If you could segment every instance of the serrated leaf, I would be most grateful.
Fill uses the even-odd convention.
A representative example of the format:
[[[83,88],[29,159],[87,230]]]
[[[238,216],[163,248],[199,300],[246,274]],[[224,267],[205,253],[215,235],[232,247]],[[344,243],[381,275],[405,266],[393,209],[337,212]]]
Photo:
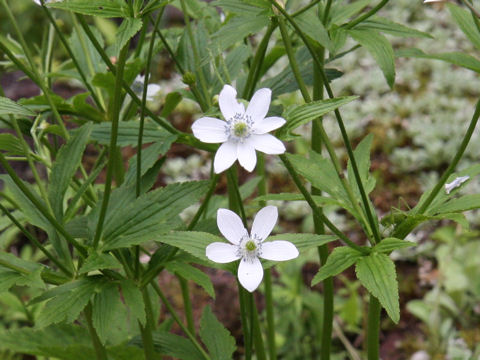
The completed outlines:
[[[80,14],[96,16],[107,18],[114,17],[123,17],[129,15],[128,6],[124,1],[120,0],[64,0],[62,1],[50,2],[46,5],[49,7],[72,11]]]
[[[385,18],[381,17],[374,16],[362,22],[353,28],[356,29],[371,29],[375,30],[395,36],[402,37],[430,38],[434,38],[430,34],[425,32],[414,29],[394,22]]]
[[[124,311],[121,303],[117,286],[113,284],[109,284],[102,287],[101,291],[96,293],[93,299],[92,306],[92,321],[101,342],[105,344],[110,334],[111,329],[116,321],[118,315]]]
[[[137,145],[139,128],[140,123],[137,121],[129,121],[127,122],[120,122],[119,125],[117,145],[122,147],[127,145],[135,146]],[[176,140],[176,136],[171,134],[159,126],[152,123],[153,122],[146,121],[145,123],[143,139],[144,144],[153,142],[170,143]],[[111,130],[111,123],[102,123],[100,124],[96,124],[92,126],[91,140],[96,141],[104,145],[109,145]]]
[[[174,261],[166,264],[166,268],[167,270],[180,276],[185,279],[190,280],[194,282],[200,286],[213,298],[215,298],[215,294],[214,290],[213,285],[210,279],[205,273],[198,269],[186,263],[181,263]]]
[[[117,269],[122,267],[118,260],[108,253],[102,253],[92,252],[87,258],[79,270],[79,274],[84,274],[93,271],[103,269]]]
[[[0,96],[0,115],[6,115],[29,116],[35,116],[36,114],[28,108],[22,105],[18,104],[12,100],[8,98]]]
[[[435,214],[450,213],[462,212],[476,209],[480,208],[480,194],[473,194],[471,195],[465,195],[461,197],[452,199],[445,203],[439,206],[432,209]]]
[[[360,177],[365,188],[367,195],[372,191],[375,185],[375,179],[369,176],[370,164],[370,158],[371,148],[373,140],[373,134],[369,134],[358,144],[354,151],[354,154],[358,169]],[[360,197],[360,192],[356,180],[350,158],[347,165],[348,179],[351,185],[356,192],[359,199]]]
[[[48,189],[48,197],[56,217],[60,221],[63,217],[63,198],[68,187],[79,166],[86,146],[88,141],[91,130],[91,124],[88,123],[78,129],[65,145],[60,148],[51,170]]]
[[[146,322],[146,318],[145,307],[144,302],[142,294],[140,290],[132,281],[127,279],[128,280],[122,280],[120,284],[124,301],[130,312],[143,326]]]
[[[160,234],[166,233],[179,225],[178,220],[178,214],[187,207],[198,201],[206,192],[209,185],[209,181],[197,181],[195,182],[188,182],[169,185],[165,187],[142,195],[130,204],[112,211],[112,217],[105,222],[104,228],[102,249],[107,250],[136,245],[149,240],[156,240]]]
[[[356,263],[356,271],[357,277],[369,292],[378,299],[387,312],[387,313],[394,323],[398,323],[400,317],[398,287],[398,283],[396,277],[396,270],[393,261],[387,255],[373,252],[368,256],[362,256]]]
[[[311,283],[312,287],[325,279],[339,274],[352,265],[360,258],[364,255],[360,252],[347,246],[345,246],[335,248],[329,256],[328,255],[327,261],[320,269],[318,273],[313,278]]]
[[[143,24],[142,20],[139,18],[126,17],[123,21],[117,31],[116,36],[116,40],[114,46],[114,54],[118,55],[120,51],[125,45],[141,28]]]
[[[254,199],[256,201],[267,201],[271,200],[278,201],[306,201],[302,194],[286,193],[279,193],[277,194],[269,194],[262,196],[260,196]],[[313,200],[314,199],[315,203],[321,206],[329,206],[327,205],[336,206],[342,206],[342,204],[334,198],[322,196],[312,195]]]
[[[41,277],[42,272],[45,268],[40,264],[22,259],[10,253],[0,252],[0,292],[8,290],[11,286],[16,285],[38,288],[44,288],[45,285]]]
[[[156,331],[152,333],[154,346],[156,352],[170,356],[175,359],[186,360],[204,360],[204,358],[197,348],[193,345],[191,341],[183,337],[164,331]],[[141,345],[141,338],[137,338],[137,344]]]
[[[444,53],[436,54],[425,54],[422,50],[415,48],[409,48],[407,49],[403,49],[396,51],[395,55],[398,57],[409,57],[429,59],[439,60],[443,61],[462,67],[472,70],[476,72],[480,73],[480,61],[476,58],[472,56],[465,53],[457,52]]]
[[[276,135],[281,139],[288,137],[292,130],[296,129],[296,128],[322,116],[327,113],[336,109],[358,98],[357,96],[351,96],[347,97],[343,97],[331,99],[315,101],[310,103],[289,108],[284,112],[283,117],[288,121],[285,125],[277,131]]]
[[[376,251],[382,253],[389,253],[395,250],[408,247],[416,246],[416,244],[412,242],[400,239],[394,238],[385,238],[379,243],[373,247],[373,251]]]
[[[19,139],[13,135],[8,133],[3,133],[5,134],[0,134],[0,150],[6,151],[7,156],[8,155],[25,155],[24,152],[23,148]]]
[[[94,74],[106,71],[106,65],[85,32],[81,27],[77,28],[75,26],[69,39],[69,43],[73,54],[77,60],[80,67],[88,79],[92,79]],[[98,43],[103,47],[104,45],[104,41],[100,32],[96,27],[90,26],[90,29]],[[60,2],[56,2],[55,4],[60,4]]]
[[[230,333],[217,319],[208,304],[204,309],[200,323],[200,336],[203,342],[206,346],[212,359],[213,360],[226,360],[231,359],[233,354],[236,349],[235,340]]]
[[[349,30],[348,32],[352,37],[356,41],[367,49],[367,50],[374,58],[382,71],[389,86],[393,88],[395,77],[395,58],[392,46],[388,40],[384,36],[373,30]]]
[[[459,6],[454,4],[446,3],[447,6],[453,18],[457,24],[467,37],[477,49],[480,49],[480,35],[478,31],[477,27],[470,11]]]

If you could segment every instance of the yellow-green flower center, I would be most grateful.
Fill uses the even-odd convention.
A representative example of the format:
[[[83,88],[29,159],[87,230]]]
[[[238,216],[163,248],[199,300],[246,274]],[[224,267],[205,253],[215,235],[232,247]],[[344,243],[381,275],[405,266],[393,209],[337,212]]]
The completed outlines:
[[[254,251],[257,247],[254,241],[250,240],[245,244],[245,246],[246,250],[250,251]]]
[[[233,128],[233,132],[235,136],[240,137],[245,137],[248,133],[248,127],[246,123],[242,122],[238,122],[234,124]]]

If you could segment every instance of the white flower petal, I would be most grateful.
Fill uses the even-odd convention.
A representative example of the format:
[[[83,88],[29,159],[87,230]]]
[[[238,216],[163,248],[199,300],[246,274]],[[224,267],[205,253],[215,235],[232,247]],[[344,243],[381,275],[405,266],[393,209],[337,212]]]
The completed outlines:
[[[243,104],[239,103],[236,99],[237,92],[231,85],[225,85],[219,95],[219,106],[223,116],[227,120],[233,117],[238,113],[243,115],[245,113],[245,109]]]
[[[216,153],[214,160],[214,171],[218,174],[229,168],[234,163],[237,158],[237,144],[227,141],[226,140],[219,148]]]
[[[271,134],[264,134],[258,135],[252,134],[249,140],[251,145],[252,143],[256,150],[263,152],[267,154],[283,154],[286,150],[286,149],[283,143]]]
[[[243,236],[248,236],[248,233],[243,224],[239,216],[234,212],[230,210],[221,208],[217,212],[217,225],[220,231],[225,238],[229,241],[235,245],[238,245],[240,241]]]
[[[267,260],[282,261],[290,260],[296,258],[299,254],[299,252],[295,245],[288,241],[280,240],[275,241],[267,242],[262,243],[262,251],[260,255],[263,258]]]
[[[214,262],[221,263],[228,263],[239,259],[241,257],[237,255],[237,247],[233,245],[225,243],[215,242],[210,244],[206,248],[206,254],[207,258]]]
[[[243,143],[238,143],[237,148],[237,156],[240,164],[243,168],[249,172],[253,171],[255,167],[256,163],[256,154],[254,146],[247,140]]]
[[[278,215],[278,211],[277,207],[273,206],[266,206],[259,211],[256,215],[252,225],[251,234],[252,237],[256,236],[263,241],[269,236],[275,225],[277,221]]]
[[[147,100],[149,101],[153,101],[155,97],[159,92],[161,89],[161,87],[157,84],[149,84],[147,87]]]
[[[246,115],[251,117],[254,123],[262,121],[264,119],[268,112],[270,104],[272,91],[267,88],[263,88],[256,91],[251,99],[246,111]]]
[[[139,75],[141,74],[137,75],[134,81],[134,82],[138,82],[144,84],[145,78],[145,76],[143,75]]]
[[[268,117],[254,123],[254,125],[252,131],[255,134],[264,134],[276,129],[282,126],[286,123],[286,120],[280,117]]]
[[[238,269],[238,278],[240,283],[244,288],[250,292],[253,292],[258,287],[261,282],[263,278],[263,269],[260,261],[258,258],[254,258],[253,262],[248,261],[244,259],[241,260]]]
[[[192,125],[192,129],[194,136],[203,142],[210,143],[217,143],[224,142],[228,139],[228,135],[226,133],[226,128],[227,124],[223,121],[215,118],[207,117],[202,117],[194,122]]]

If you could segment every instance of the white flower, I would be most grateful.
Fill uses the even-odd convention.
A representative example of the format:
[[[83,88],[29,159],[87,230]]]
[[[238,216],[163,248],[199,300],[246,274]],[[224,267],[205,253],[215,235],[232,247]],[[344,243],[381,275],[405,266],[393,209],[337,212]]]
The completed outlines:
[[[252,292],[258,287],[262,280],[263,276],[263,267],[258,257],[268,260],[281,261],[290,260],[297,257],[299,253],[295,245],[290,242],[282,240],[264,242],[271,232],[277,220],[278,214],[277,208],[273,206],[267,206],[260,210],[255,217],[250,235],[243,225],[239,216],[233,212],[227,209],[219,209],[217,213],[217,224],[220,231],[223,235],[231,244],[215,242],[207,246],[206,251],[206,256],[211,260],[218,263],[226,263],[241,259],[238,268],[238,279],[242,286],[250,292]]]
[[[447,194],[451,194],[449,193],[454,189],[458,187],[463,183],[468,180],[469,180],[470,177],[468,175],[466,176],[458,177],[451,182],[446,184],[445,185],[445,189]]]
[[[138,75],[135,79],[132,85],[132,89],[137,95],[141,95],[142,94],[145,81],[145,76],[143,75]],[[159,85],[155,84],[149,84],[147,87],[147,98],[146,96],[147,101],[154,101],[156,95],[157,95],[161,88]]]
[[[205,143],[222,143],[215,156],[214,163],[214,169],[217,174],[227,169],[238,159],[240,165],[250,172],[256,167],[256,150],[269,154],[281,154],[285,152],[285,147],[282,142],[267,132],[281,127],[286,121],[279,117],[266,117],[271,102],[271,90],[266,88],[259,89],[253,96],[246,110],[243,105],[236,100],[236,91],[231,85],[225,85],[219,95],[219,106],[225,121],[210,117],[203,117],[195,121],[192,126],[194,136]]]
[[[447,2],[447,0],[424,0],[424,3],[428,3],[443,2]]]

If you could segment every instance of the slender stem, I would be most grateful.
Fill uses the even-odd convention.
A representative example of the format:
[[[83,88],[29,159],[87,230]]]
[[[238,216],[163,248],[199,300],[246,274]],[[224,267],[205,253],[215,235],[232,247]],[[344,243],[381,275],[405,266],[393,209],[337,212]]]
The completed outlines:
[[[379,302],[377,298],[370,294],[370,299],[368,313],[367,336],[367,356],[368,360],[379,360],[379,339],[380,319],[381,307]]]
[[[328,18],[332,2],[332,0],[327,0],[327,2],[324,10],[322,22],[325,26],[327,24],[328,20]]]
[[[311,208],[315,216],[316,216],[342,241],[349,246],[356,250],[365,254],[371,253],[368,248],[362,247],[354,243],[333,224],[319,209],[316,204],[312,197],[302,183],[298,175],[290,162],[286,156],[283,154],[279,156],[293,180],[297,187],[300,191]]]
[[[5,159],[4,155],[0,152],[0,163],[4,168],[17,186],[22,192],[43,215],[53,226],[59,233],[63,235],[68,242],[79,252],[82,257],[86,257],[87,253],[83,246],[78,243],[63,227],[50,213],[46,207],[37,199],[35,195],[31,192],[17,175],[15,171],[9,164]]]
[[[250,331],[251,341],[255,344],[255,348],[256,356],[258,360],[265,360],[267,359],[264,346],[260,324],[258,316],[258,312],[255,301],[253,293],[248,293],[249,301],[249,307],[251,323],[251,333]]]
[[[382,1],[369,11],[363,15],[357,18],[346,25],[346,29],[350,29],[374,15],[382,8],[387,4],[389,0],[382,0]]]
[[[32,235],[26,228],[22,226],[9,210],[7,209],[0,203],[0,209],[17,227],[44,255],[69,277],[73,276],[72,272],[66,267],[58,260],[41,244],[39,240]]]
[[[211,180],[211,184],[207,193],[200,207],[197,211],[193,218],[188,226],[187,230],[193,230],[207,207],[210,200],[215,190],[216,186],[218,182],[219,176],[218,174],[215,174]]]
[[[295,17],[307,11],[311,8],[313,7],[322,1],[323,0],[315,0],[313,1],[304,7],[292,14],[292,17]]]
[[[184,0],[180,0],[180,2],[184,16],[185,23],[186,25],[187,33],[189,37],[192,50],[194,58],[196,72],[199,79],[200,85],[203,91],[203,96],[206,102],[207,106],[210,106],[211,101],[206,81],[202,68],[200,66],[200,59],[195,37],[194,36],[193,31],[191,26],[190,17]]]
[[[93,325],[92,316],[92,306],[90,301],[84,311],[85,317],[94,348],[97,360],[107,360],[107,354],[105,348],[101,342],[95,329]]]
[[[170,313],[174,320],[179,326],[183,332],[184,332],[204,358],[204,359],[208,360],[212,359],[205,351],[201,345],[198,342],[195,337],[183,323],[180,318],[180,317],[161,290],[158,284],[152,281],[151,284],[155,291],[159,295],[160,299]]]
[[[182,296],[184,304],[184,308],[186,320],[187,322],[187,326],[190,332],[194,335],[195,335],[195,328],[193,316],[193,312],[192,305],[190,297],[188,285],[188,281],[184,278],[178,275],[177,275],[181,288]]]
[[[139,323],[143,346],[145,357],[148,360],[157,358],[156,351],[155,353],[152,332],[154,329],[154,322],[152,308],[150,299],[147,288],[142,289],[142,295],[144,302],[145,306],[146,318],[146,322],[145,326]]]
[[[240,192],[239,191],[238,184],[237,167],[234,165],[227,170],[227,184],[229,200],[229,205],[230,209],[237,213],[240,213],[243,223],[246,228],[247,225],[246,216]]]
[[[117,146],[117,141],[119,122],[119,113],[122,99],[121,94],[124,68],[128,52],[128,46],[129,42],[123,47],[120,53],[115,81],[114,93],[110,110],[111,131],[111,135],[109,149],[110,153],[109,154],[103,199],[98,221],[93,242],[93,247],[96,249],[100,240],[102,232],[107,209],[110,197],[111,189]]]
[[[241,319],[242,326],[243,332],[244,343],[245,353],[245,360],[251,360],[252,354],[252,349],[251,334],[250,336],[251,329],[250,325],[251,323],[247,316],[248,312],[248,304],[246,299],[247,295],[247,292],[237,280],[237,285],[239,298]]]
[[[368,221],[372,230],[375,241],[373,242],[378,243],[381,239],[378,228],[377,222],[376,222],[370,206],[370,202],[366,194],[353,151],[342,117],[338,109],[334,111],[348,155],[349,156],[356,182],[358,186]],[[287,20],[295,28],[296,32],[301,38],[319,69],[322,69],[322,63],[310,42],[293,18],[274,0],[269,0],[273,5]],[[334,95],[328,82],[325,71],[321,70],[320,74],[329,98],[333,99]]]

